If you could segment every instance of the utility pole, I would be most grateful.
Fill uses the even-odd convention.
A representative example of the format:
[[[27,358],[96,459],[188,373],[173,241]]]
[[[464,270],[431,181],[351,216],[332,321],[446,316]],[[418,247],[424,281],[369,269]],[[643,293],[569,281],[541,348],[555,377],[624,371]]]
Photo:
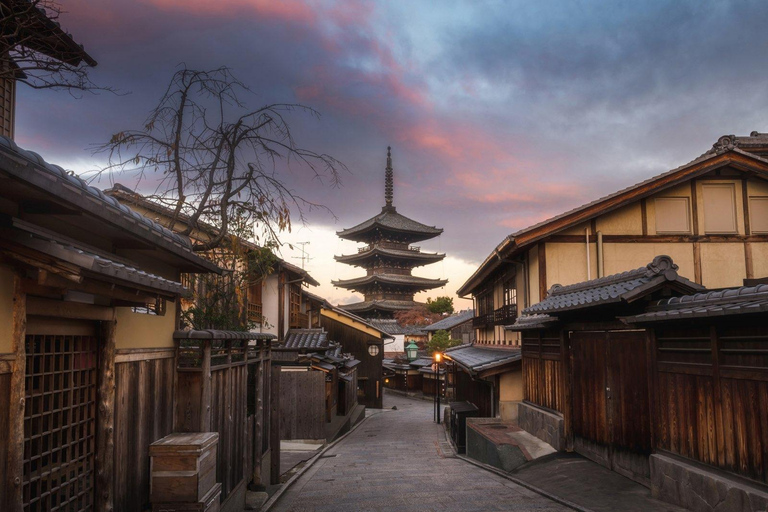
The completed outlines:
[[[305,262],[307,262],[314,258],[309,257],[308,253],[305,249],[305,246],[311,243],[308,241],[304,242],[298,242],[293,245],[301,246],[300,248],[301,252],[301,256],[293,256],[294,259],[301,259],[301,267],[303,271],[305,268]]]

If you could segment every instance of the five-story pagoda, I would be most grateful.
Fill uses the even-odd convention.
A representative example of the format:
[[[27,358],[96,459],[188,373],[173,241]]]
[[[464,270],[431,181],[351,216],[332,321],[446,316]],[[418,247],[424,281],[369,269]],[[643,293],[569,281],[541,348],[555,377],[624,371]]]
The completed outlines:
[[[355,254],[335,256],[336,261],[364,268],[367,274],[362,277],[332,282],[336,286],[355,291],[364,295],[364,301],[340,306],[344,310],[368,318],[391,318],[395,312],[410,309],[419,304],[413,300],[415,293],[444,286],[447,280],[418,277],[411,274],[413,268],[442,260],[446,254],[425,253],[410,244],[439,236],[444,230],[422,224],[398,213],[393,204],[393,174],[391,150],[388,146],[385,180],[385,205],[379,214],[351,228],[336,232],[340,238],[368,244]]]

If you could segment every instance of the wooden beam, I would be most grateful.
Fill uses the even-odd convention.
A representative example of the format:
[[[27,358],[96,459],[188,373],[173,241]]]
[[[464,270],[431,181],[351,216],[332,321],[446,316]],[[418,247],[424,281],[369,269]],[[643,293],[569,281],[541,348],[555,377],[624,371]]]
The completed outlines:
[[[26,314],[33,315],[77,319],[107,321],[112,321],[114,318],[114,309],[109,307],[56,300],[47,299],[35,297],[27,297],[26,302]]]
[[[742,186],[742,194],[743,212],[745,231],[745,235],[751,235],[751,229],[749,211],[749,204],[748,183],[748,179],[741,180]]]
[[[10,386],[8,447],[6,463],[6,481],[2,483],[6,489],[6,499],[5,510],[22,510],[23,501],[22,496],[24,442],[25,386],[26,364],[26,349],[25,345],[26,327],[26,308],[27,300],[18,275],[14,275],[14,287],[12,321],[12,348],[15,359],[11,362],[12,370]]]
[[[97,419],[96,476],[96,510],[103,511],[112,511],[114,504],[114,473],[115,469],[114,458],[115,450],[114,441],[115,375],[115,354],[116,324],[114,320],[102,322],[101,329],[99,364],[99,383]]]
[[[694,273],[694,282],[699,284],[703,284],[702,277],[702,270],[701,249],[701,244],[697,242],[693,244]]]
[[[280,407],[279,392],[281,368],[279,365],[272,365],[271,369],[270,398],[270,484],[275,485],[280,484]]]
[[[699,234],[699,227],[698,204],[698,197],[697,192],[696,181],[695,179],[690,181],[691,193],[692,222],[693,230],[693,234],[698,237]]]
[[[206,338],[203,342],[202,367],[200,413],[200,432],[211,432],[211,408],[212,394],[211,389],[212,385],[211,364],[211,340]]]
[[[253,435],[252,458],[253,462],[251,479],[253,484],[261,486],[267,484],[262,479],[261,469],[263,454],[264,414],[264,400],[265,384],[264,379],[265,375],[264,368],[263,353],[264,349],[259,349],[259,362],[255,364],[254,389],[256,400],[254,418],[254,430]]]
[[[696,242],[705,243],[730,243],[759,242],[764,243],[768,242],[768,235],[748,235],[734,234],[700,235],[696,236],[692,235],[649,235],[645,236],[639,235],[611,235],[603,234],[603,243],[692,243]],[[550,243],[570,243],[585,244],[585,236],[581,235],[553,235],[545,239]],[[596,242],[596,236],[589,236],[590,243]]]
[[[648,233],[648,228],[647,205],[647,199],[643,198],[640,203],[641,211],[642,235],[647,237]]]
[[[744,245],[745,263],[746,273],[746,279],[754,279],[754,269],[752,249],[752,244],[748,242],[745,242]]]
[[[539,243],[538,246],[538,256],[539,278],[539,301],[545,300],[548,288],[547,285],[546,264],[546,260],[545,243]]]

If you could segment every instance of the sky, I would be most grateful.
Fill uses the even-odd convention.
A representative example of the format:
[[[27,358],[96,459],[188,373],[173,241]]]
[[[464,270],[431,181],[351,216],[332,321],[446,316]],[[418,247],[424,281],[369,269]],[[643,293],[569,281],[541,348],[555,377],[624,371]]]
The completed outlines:
[[[395,174],[395,204],[401,214],[445,230],[439,238],[421,243],[421,249],[447,253],[444,262],[417,269],[414,274],[450,280],[444,288],[420,294],[417,299],[454,293],[507,234],[683,164],[708,150],[720,135],[768,131],[768,3],[760,1],[507,1],[216,0],[60,0],[64,11],[59,22],[99,63],[91,75],[93,80],[121,92],[73,95],[65,91],[35,91],[21,86],[18,92],[16,141],[51,161],[81,174],[104,165],[103,157],[92,153],[93,145],[106,142],[117,131],[139,128],[179,66],[205,70],[227,65],[255,93],[246,99],[251,108],[275,102],[300,103],[320,111],[318,118],[295,113],[288,118],[300,146],[338,158],[349,168],[340,187],[322,186],[299,170],[284,171],[283,179],[295,191],[334,212],[310,212],[307,224],[283,235],[284,242],[308,242],[306,268],[322,285],[312,290],[335,303],[353,302],[362,298],[331,285],[331,280],[362,275],[362,270],[335,263],[332,255],[356,251],[356,244],[340,241],[334,233],[377,214],[384,203],[384,172],[387,146],[392,146]],[[299,250],[285,247],[281,256],[300,266]],[[459,308],[470,304],[456,298]]]

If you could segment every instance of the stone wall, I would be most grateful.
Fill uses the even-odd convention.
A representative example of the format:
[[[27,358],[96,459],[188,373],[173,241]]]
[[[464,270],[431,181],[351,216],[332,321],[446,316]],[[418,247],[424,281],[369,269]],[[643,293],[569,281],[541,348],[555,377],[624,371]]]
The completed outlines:
[[[566,446],[564,431],[563,417],[544,410],[531,404],[525,403],[520,403],[518,407],[518,425],[523,429],[549,444],[558,451],[565,450]]]
[[[719,470],[704,467],[667,455],[654,454],[650,456],[651,476],[651,491],[653,497],[697,512],[752,512],[768,510],[768,494],[765,487],[743,481],[737,477],[732,477]]]

